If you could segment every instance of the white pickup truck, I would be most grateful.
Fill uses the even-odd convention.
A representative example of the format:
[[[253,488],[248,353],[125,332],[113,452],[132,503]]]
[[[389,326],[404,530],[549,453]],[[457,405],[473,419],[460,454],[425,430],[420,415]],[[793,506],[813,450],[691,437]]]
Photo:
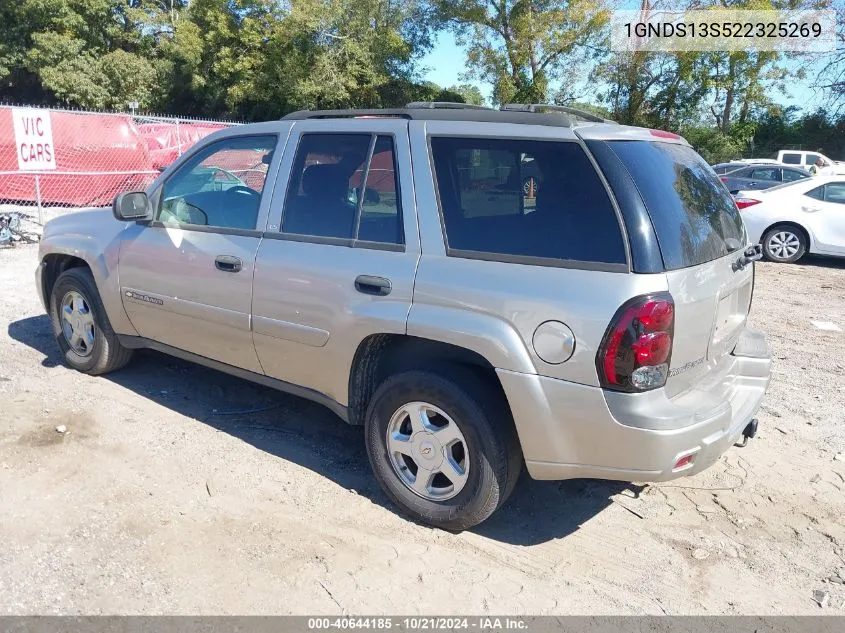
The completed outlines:
[[[820,153],[816,152],[797,150],[782,150],[778,152],[777,162],[782,164],[799,166],[811,171],[812,168],[820,158],[825,164],[821,167],[820,173],[824,173],[828,175],[845,173],[845,165],[839,161],[835,161]]]

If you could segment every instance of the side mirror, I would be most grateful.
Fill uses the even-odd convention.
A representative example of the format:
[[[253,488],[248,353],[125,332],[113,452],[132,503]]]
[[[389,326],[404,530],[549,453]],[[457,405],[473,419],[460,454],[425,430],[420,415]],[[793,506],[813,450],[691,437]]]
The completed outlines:
[[[146,193],[142,192],[127,192],[118,195],[115,199],[113,205],[113,213],[116,219],[120,221],[143,221],[152,219],[152,210]]]

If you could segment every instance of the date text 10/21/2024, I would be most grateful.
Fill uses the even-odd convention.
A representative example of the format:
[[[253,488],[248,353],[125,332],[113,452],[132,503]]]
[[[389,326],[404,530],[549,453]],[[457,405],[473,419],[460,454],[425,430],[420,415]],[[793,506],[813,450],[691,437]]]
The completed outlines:
[[[495,633],[499,631],[528,631],[528,621],[521,618],[484,616],[480,617],[402,617],[394,618],[382,616],[383,617],[325,617],[309,618],[307,626],[309,630],[389,630],[394,629],[404,631],[448,631],[471,630]]]

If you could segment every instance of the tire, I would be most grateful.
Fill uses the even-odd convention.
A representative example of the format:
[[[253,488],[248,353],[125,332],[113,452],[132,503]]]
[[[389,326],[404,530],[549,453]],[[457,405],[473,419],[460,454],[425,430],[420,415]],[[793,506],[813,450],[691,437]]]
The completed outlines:
[[[807,239],[803,231],[791,225],[780,225],[771,228],[764,235],[762,241],[763,252],[768,260],[781,263],[792,263],[797,261],[806,253],[808,246]]]
[[[58,278],[53,287],[50,300],[50,313],[54,334],[66,364],[77,371],[92,375],[100,375],[122,368],[130,361],[133,351],[122,346],[111,326],[99,295],[94,278],[89,269],[82,267],[76,267],[65,271]],[[71,320],[78,326],[73,332],[84,332],[93,336],[93,344],[86,335],[78,339],[82,342],[77,343],[77,335],[66,336],[65,329]],[[63,319],[64,305],[69,300],[71,309],[68,320]],[[81,299],[81,307],[74,303],[74,298]]]
[[[377,480],[390,499],[411,517],[425,524],[452,531],[461,531],[481,523],[503,504],[514,488],[522,469],[522,457],[516,433],[503,395],[471,371],[451,367],[448,372],[412,371],[394,375],[381,384],[372,397],[365,420],[365,440],[370,463]],[[420,475],[420,466],[414,474],[407,458],[388,447],[388,430],[393,438],[409,437],[407,447],[415,455],[410,462],[424,462],[423,452],[428,451],[435,461],[442,456],[440,470],[423,493],[414,492],[408,480],[411,475]],[[431,424],[446,424],[433,433],[409,430],[410,414],[405,419],[401,432],[394,432],[403,416],[403,407],[412,409],[425,402]],[[453,423],[462,437],[450,445],[436,441],[432,447],[429,441],[432,436],[440,439],[439,431],[454,432]],[[458,470],[449,465],[462,458],[465,475],[458,485],[443,474],[448,471],[454,480]]]

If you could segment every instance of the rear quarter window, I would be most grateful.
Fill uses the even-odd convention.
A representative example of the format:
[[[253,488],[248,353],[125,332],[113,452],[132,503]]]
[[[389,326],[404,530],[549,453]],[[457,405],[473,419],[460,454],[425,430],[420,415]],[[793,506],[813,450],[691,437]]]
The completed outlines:
[[[455,137],[431,137],[430,143],[446,243],[451,256],[480,257],[525,263],[559,265],[563,262],[614,265],[627,269],[626,250],[618,217],[605,187],[583,148],[577,142]]]
[[[629,172],[645,204],[654,228],[665,267],[671,270],[697,265],[722,257],[742,247],[745,242],[745,231],[739,212],[731,196],[703,159],[692,148],[681,144],[646,141],[607,141]]]

